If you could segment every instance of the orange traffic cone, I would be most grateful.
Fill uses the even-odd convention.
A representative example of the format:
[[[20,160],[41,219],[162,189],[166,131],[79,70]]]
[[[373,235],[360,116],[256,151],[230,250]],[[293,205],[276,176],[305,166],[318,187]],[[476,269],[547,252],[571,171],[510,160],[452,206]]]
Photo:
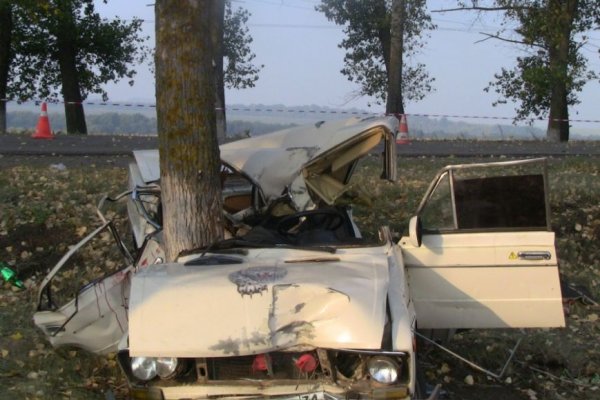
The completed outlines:
[[[396,144],[408,144],[410,143],[408,135],[408,128],[407,124],[406,115],[405,114],[401,114],[399,130],[396,140]]]
[[[35,134],[31,137],[38,139],[53,139],[54,135],[51,132],[49,120],[47,112],[47,106],[46,102],[42,102],[41,109],[41,113],[37,125]]]

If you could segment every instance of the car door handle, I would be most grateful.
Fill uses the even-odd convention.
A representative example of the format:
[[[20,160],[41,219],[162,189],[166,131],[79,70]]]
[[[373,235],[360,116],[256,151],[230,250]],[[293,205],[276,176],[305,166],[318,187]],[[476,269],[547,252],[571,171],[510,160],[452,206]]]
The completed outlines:
[[[518,258],[522,260],[550,260],[551,258],[551,253],[548,251],[524,251],[518,253]]]

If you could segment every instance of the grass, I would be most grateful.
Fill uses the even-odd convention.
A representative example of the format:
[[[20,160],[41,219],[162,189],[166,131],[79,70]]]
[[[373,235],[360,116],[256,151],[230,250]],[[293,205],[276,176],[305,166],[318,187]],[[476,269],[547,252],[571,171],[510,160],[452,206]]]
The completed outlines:
[[[0,290],[0,392],[14,399],[104,399],[103,391],[109,388],[117,392],[124,383],[113,357],[97,357],[76,349],[52,349],[43,336],[32,323],[37,287],[47,272],[67,250],[69,245],[77,243],[83,234],[82,227],[95,227],[99,225],[95,212],[95,207],[102,194],[121,192],[126,181],[126,171],[121,168],[90,168],[61,171],[49,168],[20,166],[3,170],[0,188],[0,261],[8,262],[26,282],[27,291],[17,291],[5,283]],[[91,260],[105,260],[102,253],[77,262],[77,274],[67,270],[62,278],[62,288],[68,287],[67,295],[71,296],[78,286],[93,277],[81,271],[88,272],[84,265],[92,265]]]
[[[5,169],[0,177],[0,261],[8,262],[25,280],[27,289],[21,292],[5,284],[0,287],[0,392],[17,399],[103,399],[106,389],[122,396],[125,384],[113,355],[97,357],[75,349],[52,349],[31,322],[37,286],[48,270],[84,234],[83,227],[89,231],[99,225],[94,210],[99,197],[105,193],[115,194],[125,189],[126,173],[124,168],[73,168],[62,171],[41,167],[19,166]],[[426,374],[431,380],[444,383],[445,389],[459,398],[497,398],[592,399],[600,397],[600,325],[597,321],[599,309],[576,302],[566,305],[568,326],[563,329],[522,331],[474,331],[461,333],[448,345],[455,351],[497,372],[517,338],[523,336],[524,340],[507,374],[510,379],[502,382],[492,381],[449,356],[431,348],[421,348]],[[569,280],[586,286],[596,298],[600,296],[600,158],[586,157],[549,159],[552,219],[562,274]],[[414,212],[435,172],[443,165],[481,161],[475,159],[429,158],[400,159],[398,183],[391,183],[378,180],[379,167],[374,159],[364,161],[364,172],[356,177],[351,193],[356,199],[356,219],[366,235],[374,235],[379,225],[389,225],[397,237],[405,231],[407,222]],[[76,271],[97,272],[107,267],[103,264],[91,266],[91,260],[104,260],[103,245],[97,244],[75,264]],[[62,279],[68,282],[74,275],[85,281],[88,277],[69,272]],[[467,385],[463,380],[468,374],[474,377],[475,385]],[[486,388],[492,393],[509,393],[501,397],[486,394]]]

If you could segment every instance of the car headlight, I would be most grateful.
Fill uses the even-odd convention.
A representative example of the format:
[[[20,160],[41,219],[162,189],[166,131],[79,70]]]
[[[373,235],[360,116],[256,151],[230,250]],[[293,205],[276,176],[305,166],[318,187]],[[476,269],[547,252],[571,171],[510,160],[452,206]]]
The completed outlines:
[[[149,357],[131,357],[131,370],[134,376],[139,379],[145,381],[151,380],[157,376],[157,363],[155,358]]]
[[[167,379],[171,378],[177,374],[178,370],[178,365],[179,363],[177,358],[167,357],[156,358],[156,372],[161,379]]]
[[[387,357],[375,356],[377,357],[373,357],[369,360],[367,365],[369,374],[376,382],[384,384],[391,384],[397,381],[399,373],[400,368],[396,362],[391,359]]]

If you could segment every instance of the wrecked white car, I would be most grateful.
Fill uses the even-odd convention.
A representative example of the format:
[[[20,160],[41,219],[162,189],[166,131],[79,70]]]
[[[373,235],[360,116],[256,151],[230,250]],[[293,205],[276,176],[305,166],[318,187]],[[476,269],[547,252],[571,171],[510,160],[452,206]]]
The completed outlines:
[[[118,352],[119,362],[130,383],[132,398],[152,399],[248,398],[315,399],[384,398],[410,399],[419,398],[416,369],[416,332],[444,332],[461,328],[564,327],[554,234],[550,228],[545,164],[542,159],[444,167],[434,179],[410,223],[408,236],[395,241],[386,226],[380,229],[379,242],[364,241],[347,205],[339,206],[337,200],[344,195],[359,158],[375,150],[382,152],[383,177],[395,180],[395,135],[398,123],[394,117],[320,123],[221,145],[226,239],[180,257],[175,263],[163,263],[158,152],[138,152],[130,169],[129,216],[137,249],[131,256],[108,219],[102,225],[70,250],[41,283],[34,321],[54,346],[75,345],[96,353]],[[71,257],[97,235],[109,230],[125,256],[122,270],[88,283],[72,300],[60,305],[53,302],[52,281]]]

